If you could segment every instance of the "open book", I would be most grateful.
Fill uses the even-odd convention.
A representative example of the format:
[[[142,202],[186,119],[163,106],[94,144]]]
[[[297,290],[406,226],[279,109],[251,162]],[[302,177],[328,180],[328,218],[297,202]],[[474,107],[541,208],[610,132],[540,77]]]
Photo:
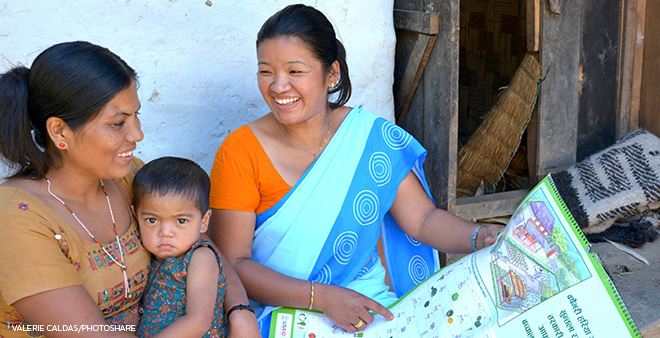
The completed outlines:
[[[410,291],[389,307],[395,318],[390,322],[380,315],[363,331],[350,334],[333,324],[323,313],[299,309],[281,308],[273,312],[270,337],[322,338],[333,337],[507,337],[555,337],[641,337],[610,279],[596,254],[589,252],[589,244],[555,189],[549,174],[526,197],[494,244],[467,256],[437,272]]]

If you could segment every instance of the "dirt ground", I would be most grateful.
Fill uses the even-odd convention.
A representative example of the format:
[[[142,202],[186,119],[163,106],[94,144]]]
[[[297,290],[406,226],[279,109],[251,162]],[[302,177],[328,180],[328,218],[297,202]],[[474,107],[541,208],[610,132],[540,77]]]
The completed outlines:
[[[660,332],[660,239],[652,243],[647,243],[640,248],[634,249],[649,261],[649,266],[630,255],[616,248],[611,243],[594,243],[591,250],[598,254],[615,285],[632,318],[640,332],[646,332],[643,338],[660,338],[660,333],[650,333],[652,327]]]

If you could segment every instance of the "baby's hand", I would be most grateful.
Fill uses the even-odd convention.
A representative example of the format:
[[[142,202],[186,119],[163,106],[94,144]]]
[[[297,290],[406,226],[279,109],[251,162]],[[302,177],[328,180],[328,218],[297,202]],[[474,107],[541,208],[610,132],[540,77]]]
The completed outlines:
[[[243,310],[233,311],[230,316],[230,318],[227,318],[229,325],[229,331],[228,338],[261,338],[261,334],[259,330],[258,323],[255,316],[251,311]]]

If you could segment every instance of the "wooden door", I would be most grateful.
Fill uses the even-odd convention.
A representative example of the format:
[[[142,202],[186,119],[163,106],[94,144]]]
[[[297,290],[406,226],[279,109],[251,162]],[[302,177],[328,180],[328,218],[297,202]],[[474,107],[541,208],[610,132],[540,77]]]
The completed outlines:
[[[660,20],[657,19],[660,14],[660,1],[646,1],[646,14],[645,40],[644,45],[641,86],[640,126],[652,132],[656,135],[660,137],[660,56],[660,37]]]
[[[459,0],[394,0],[394,22],[397,35],[394,90],[395,98],[395,116],[398,124],[408,131],[421,142],[428,152],[424,166],[425,173],[432,195],[437,206],[453,213],[455,207],[458,110]],[[452,261],[451,256],[440,254],[440,262],[443,267]]]
[[[424,167],[433,197],[438,207],[453,211],[455,204],[455,184],[458,112],[458,94],[459,0],[394,0],[394,20],[397,37],[394,87],[395,99],[395,114],[398,124],[408,131],[420,141],[428,151]]]

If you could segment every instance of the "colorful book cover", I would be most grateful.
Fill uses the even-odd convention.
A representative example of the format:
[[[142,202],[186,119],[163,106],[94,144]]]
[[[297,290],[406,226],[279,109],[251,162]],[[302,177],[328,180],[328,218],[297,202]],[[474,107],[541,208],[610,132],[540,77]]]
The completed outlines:
[[[301,309],[281,308],[273,312],[270,337],[292,338],[361,337],[365,338],[424,337],[443,337],[466,338],[471,337],[542,338],[641,337],[610,279],[597,256],[590,252],[588,242],[555,189],[549,174],[531,191],[519,206],[495,244],[467,256],[435,273],[389,307],[395,318],[391,322],[378,315],[364,331],[349,333],[333,324],[323,313]]]

